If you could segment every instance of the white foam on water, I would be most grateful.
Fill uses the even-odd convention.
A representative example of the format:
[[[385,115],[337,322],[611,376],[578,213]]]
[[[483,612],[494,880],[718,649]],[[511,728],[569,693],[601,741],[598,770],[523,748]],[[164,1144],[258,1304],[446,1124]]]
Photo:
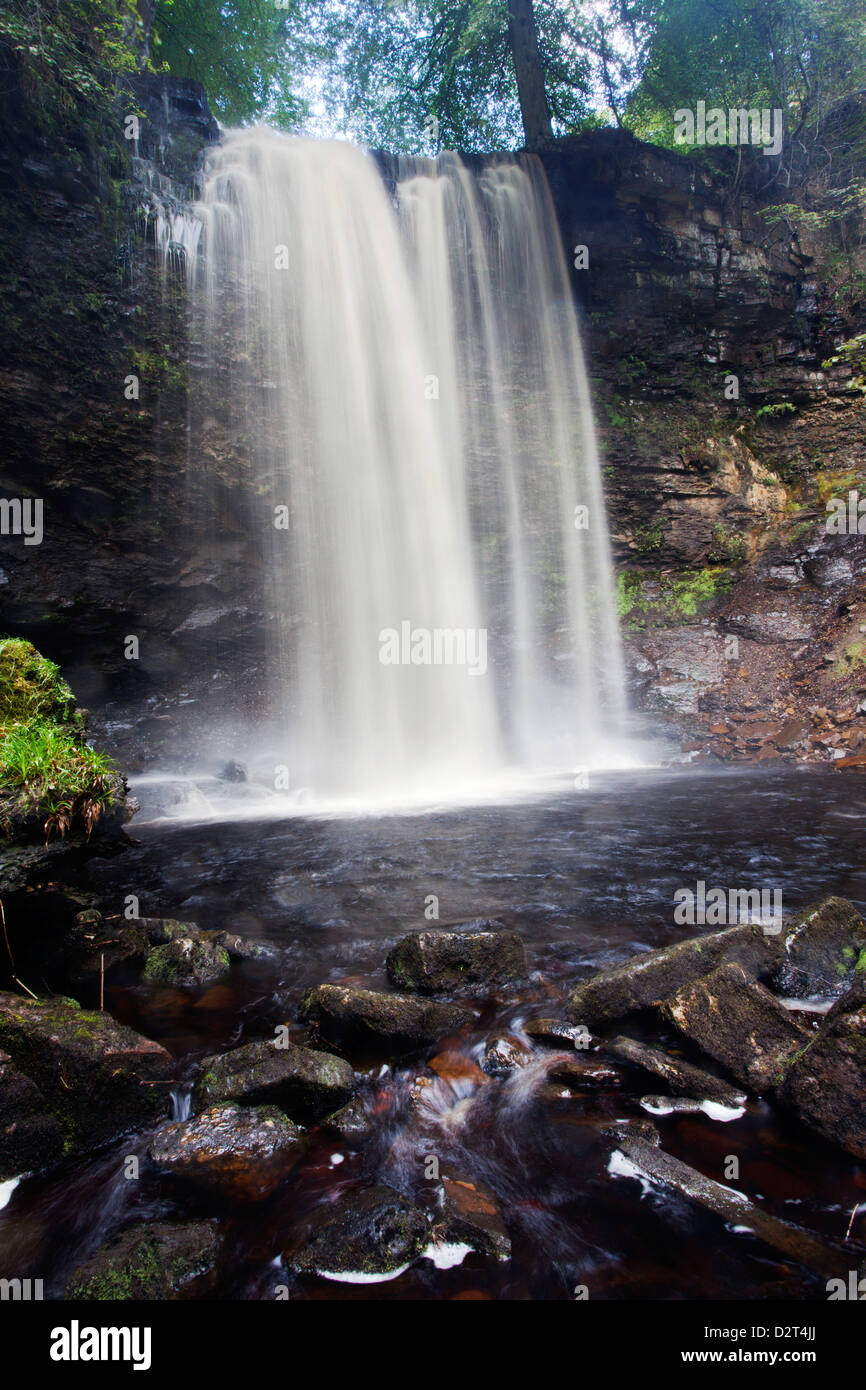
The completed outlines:
[[[372,1274],[361,1271],[328,1271],[320,1269],[314,1271],[321,1277],[336,1282],[355,1284],[374,1284],[388,1282],[397,1278],[408,1270],[411,1266],[411,1261],[392,1271]]]
[[[467,1255],[473,1253],[473,1247],[464,1243],[437,1243],[433,1242],[422,1253],[421,1258],[426,1258],[432,1261],[437,1268],[443,1270],[459,1266],[465,1259]]]
[[[725,1123],[741,1118],[746,1109],[745,1105],[737,1107],[729,1107],[717,1102],[706,1100],[701,1103],[700,1109],[711,1119]]]
[[[0,1211],[7,1206],[11,1198],[14,1191],[21,1181],[21,1177],[19,1176],[0,1182]]]

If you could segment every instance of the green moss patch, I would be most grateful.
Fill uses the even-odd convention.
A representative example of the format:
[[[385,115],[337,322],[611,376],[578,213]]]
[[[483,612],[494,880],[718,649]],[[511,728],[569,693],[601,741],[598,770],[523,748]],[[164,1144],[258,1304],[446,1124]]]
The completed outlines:
[[[25,640],[0,638],[0,819],[8,833],[14,824],[37,818],[42,822],[47,836],[66,833],[75,820],[81,822],[88,833],[114,797],[112,768],[108,760],[85,743],[83,717],[57,667]]]

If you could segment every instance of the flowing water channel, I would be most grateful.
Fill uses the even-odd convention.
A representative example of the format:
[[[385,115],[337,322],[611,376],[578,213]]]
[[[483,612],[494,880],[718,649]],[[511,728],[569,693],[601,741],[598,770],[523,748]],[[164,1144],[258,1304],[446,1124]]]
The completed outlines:
[[[863,856],[866,786],[831,771],[812,769],[598,774],[580,793],[565,787],[524,802],[382,817],[303,816],[265,820],[142,820],[128,853],[93,865],[92,876],[107,914],[133,892],[147,915],[176,915],[209,927],[224,925],[273,944],[273,958],[236,965],[227,981],[198,991],[154,990],[120,977],[105,1002],[118,1017],[165,1044],[177,1059],[173,1112],[183,1116],[196,1063],[205,1054],[273,1034],[275,1022],[294,1023],[304,988],[330,978],[383,987],[385,954],[399,934],[425,925],[424,907],[430,893],[439,897],[440,923],[493,916],[522,933],[533,970],[527,985],[482,1001],[477,1022],[441,1049],[435,1074],[424,1060],[357,1060],[372,1127],[369,1138],[349,1144],[323,1127],[312,1131],[304,1157],[268,1201],[220,1209],[228,1245],[213,1294],[226,1298],[272,1298],[285,1285],[293,1298],[571,1298],[578,1284],[605,1299],[826,1297],[823,1281],[680,1197],[611,1171],[604,1126],[617,1118],[648,1117],[640,1102],[654,1087],[643,1078],[617,1091],[568,1091],[549,1085],[549,1055],[508,1077],[483,1078],[477,1068],[486,1038],[520,1030],[530,1016],[559,1011],[569,984],[593,968],[693,933],[673,923],[674,891],[697,884],[781,889],[786,913],[830,890],[866,907],[866,863]],[[373,1286],[298,1279],[280,1263],[285,1240],[303,1214],[356,1186],[380,1179],[424,1200],[423,1156],[431,1154],[494,1191],[513,1237],[513,1260],[502,1266],[472,1254],[446,1270],[425,1259],[396,1279]],[[866,1177],[860,1165],[761,1102],[750,1102],[743,1116],[726,1123],[701,1114],[654,1115],[665,1148],[721,1182],[726,1154],[740,1156],[742,1189],[764,1210],[842,1243],[854,1209],[866,1201]],[[143,1162],[140,1182],[123,1179],[123,1157],[146,1149],[146,1133],[17,1186],[0,1216],[0,1249],[18,1274],[45,1278],[47,1294],[112,1231],[135,1219],[191,1210]],[[430,1081],[420,1108],[409,1102],[418,1075]],[[640,1038],[644,1021],[626,1020],[621,1030]],[[863,1215],[852,1224],[852,1240],[866,1238]]]

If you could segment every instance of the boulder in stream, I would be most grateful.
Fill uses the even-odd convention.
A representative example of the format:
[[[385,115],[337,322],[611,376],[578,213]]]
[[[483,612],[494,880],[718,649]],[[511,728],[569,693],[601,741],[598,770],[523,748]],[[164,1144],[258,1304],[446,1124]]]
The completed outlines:
[[[667,947],[639,954],[621,964],[603,970],[592,978],[577,985],[569,998],[566,1011],[571,1022],[591,1027],[602,1026],[632,1013],[658,1005],[678,989],[703,976],[727,960],[738,962],[754,975],[763,974],[775,964],[779,950],[775,939],[764,934],[759,925],[745,924],[679,942]]]
[[[165,944],[150,951],[144,968],[143,977],[148,983],[179,988],[193,988],[211,983],[225,975],[230,970],[230,959],[227,950],[200,935],[196,937],[187,935],[175,937]]]
[[[773,1095],[780,1085],[794,1055],[815,1036],[800,1024],[765,987],[753,979],[740,964],[728,962],[704,977],[684,986],[666,1003],[664,1012],[677,1027],[740,1081],[761,1095]]]
[[[643,1070],[660,1079],[676,1094],[694,1098],[698,1102],[711,1101],[731,1109],[739,1109],[747,1098],[726,1081],[665,1052],[627,1037],[619,1036],[605,1044],[605,1049],[619,1059]]]
[[[225,1104],[215,1106],[190,1120],[165,1124],[156,1131],[148,1149],[148,1156],[157,1167],[177,1178],[214,1190],[225,1197],[240,1201],[257,1200],[270,1195],[288,1173],[299,1155],[301,1136],[295,1125],[275,1107],[247,1107]]]
[[[804,1123],[861,1160],[866,1160],[866,984],[859,983],[834,1005],[817,1034],[791,1059],[781,1090],[781,1099]]]
[[[60,1122],[68,1150],[83,1150],[104,1142],[129,1129],[150,1123],[166,1114],[168,1107],[168,1081],[173,1069],[173,1059],[164,1048],[114,1020],[109,1014],[82,1010],[74,1000],[56,998],[40,1001],[0,992],[0,1046],[39,1089],[51,1114]]]
[[[0,1181],[49,1166],[58,1161],[63,1155],[63,1132],[57,1119],[48,1112],[47,1103],[36,1085],[15,1066],[7,1053],[0,1052]]]
[[[378,1051],[382,1048],[408,1050],[425,1047],[458,1030],[474,1016],[459,1006],[401,994],[389,994],[335,984],[322,984],[308,992],[302,1003],[301,1018],[312,1024],[322,1039],[337,1046],[365,1046]]]
[[[782,957],[772,981],[775,990],[794,999],[819,995],[829,997],[840,995],[852,984],[857,974],[866,971],[866,923],[852,903],[840,897],[830,896],[786,919],[780,941]]]
[[[507,1261],[511,1256],[511,1241],[498,1203],[492,1192],[479,1182],[463,1176],[452,1175],[442,1172],[442,1207],[436,1223],[446,1242],[466,1244],[476,1251],[499,1261]]]
[[[285,1255],[287,1264],[296,1270],[357,1283],[375,1282],[396,1276],[416,1260],[429,1242],[429,1227],[424,1214],[411,1202],[393,1188],[381,1184],[344,1196],[336,1204],[318,1207],[309,1220],[301,1243]]]
[[[607,1170],[616,1178],[632,1178],[670,1190],[714,1213],[728,1224],[742,1230],[747,1228],[754,1237],[785,1256],[826,1277],[838,1277],[851,1266],[851,1256],[840,1246],[772,1216],[750,1200],[747,1194],[714,1181],[663,1150],[657,1132],[648,1129],[645,1123],[626,1122],[605,1131],[616,1140]]]
[[[316,1120],[342,1106],[349,1100],[354,1088],[354,1073],[348,1063],[330,1053],[321,1052],[275,1039],[269,1039],[248,1044],[224,1054],[205,1057],[193,1093],[193,1105],[198,1109],[229,1100],[248,1105],[275,1104],[298,1121]]]
[[[202,1296],[202,1282],[215,1266],[221,1242],[218,1223],[212,1219],[183,1222],[160,1221],[138,1223],[115,1237],[75,1270],[66,1289],[66,1298],[96,1301],[116,1301],[169,1300]]]
[[[453,994],[485,988],[492,989],[521,978],[526,975],[526,959],[521,937],[495,922],[472,922],[457,928],[444,928],[410,933],[399,940],[388,955],[386,965],[389,977],[397,987],[427,994],[446,993]]]

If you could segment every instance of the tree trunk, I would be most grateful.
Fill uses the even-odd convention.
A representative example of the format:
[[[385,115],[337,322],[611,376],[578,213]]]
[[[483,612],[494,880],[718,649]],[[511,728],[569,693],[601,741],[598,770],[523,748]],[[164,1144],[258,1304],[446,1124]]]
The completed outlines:
[[[509,32],[526,145],[531,151],[553,139],[550,115],[545,89],[533,4],[533,0],[509,0]]]

